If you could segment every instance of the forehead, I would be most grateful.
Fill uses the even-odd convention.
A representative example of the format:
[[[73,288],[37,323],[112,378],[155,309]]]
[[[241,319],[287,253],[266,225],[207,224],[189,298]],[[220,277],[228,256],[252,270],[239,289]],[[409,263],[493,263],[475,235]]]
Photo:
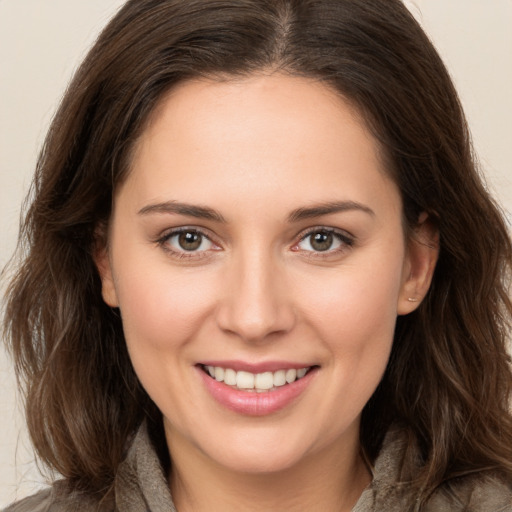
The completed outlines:
[[[254,76],[224,81],[202,80],[184,82],[168,93],[157,107],[135,147],[129,180],[136,197],[155,200],[164,195],[177,193],[187,196],[178,199],[210,203],[216,186],[232,197],[253,199],[257,194],[272,196],[278,188],[289,201],[303,201],[307,195],[311,202],[339,199],[328,195],[361,195],[357,200],[367,199],[361,185],[368,185],[367,195],[379,195],[384,188],[392,188],[380,156],[380,149],[355,107],[325,84],[311,79],[275,74]],[[399,209],[398,191],[394,190],[393,200]]]
[[[340,132],[341,125],[359,128],[357,135],[353,129],[352,135],[363,136],[378,150],[377,141],[371,137],[358,110],[351,102],[325,83],[315,79],[276,73],[271,75],[261,74],[217,80],[211,79],[200,79],[182,82],[173,88],[160,101],[150,117],[136,147],[138,151],[159,134],[165,136],[163,128],[183,134],[189,142],[204,146],[208,141],[229,143],[230,148],[243,147],[244,137],[251,135],[251,146],[257,151],[263,144],[266,148],[273,143],[297,142],[300,137],[311,140],[314,131],[317,141],[321,140],[325,144],[334,143],[338,146],[348,139],[349,129],[344,133]]]

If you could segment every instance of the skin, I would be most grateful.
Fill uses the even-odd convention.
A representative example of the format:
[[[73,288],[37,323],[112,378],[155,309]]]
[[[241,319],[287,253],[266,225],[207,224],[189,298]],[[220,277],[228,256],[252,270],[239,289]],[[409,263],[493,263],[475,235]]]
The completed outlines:
[[[229,81],[197,81],[181,84],[163,99],[137,144],[129,176],[116,192],[107,248],[97,253],[105,303],[120,308],[129,352],[139,380],[163,413],[166,436],[174,468],[168,480],[179,511],[280,510],[350,510],[372,477],[360,455],[358,435],[361,412],[383,375],[392,345],[396,317],[414,311],[427,291],[438,254],[431,244],[436,235],[425,216],[420,217],[413,241],[404,237],[400,191],[384,170],[377,144],[351,104],[317,81],[277,74],[260,75]],[[214,400],[205,387],[196,365],[204,360],[291,361],[319,368],[300,397],[279,411],[256,417],[231,411]],[[185,227],[205,235],[198,250],[185,251],[172,230]],[[335,230],[329,250],[319,251],[309,235],[309,231]],[[214,210],[212,219],[167,207],[178,202]],[[327,213],[318,211],[298,219],[297,210],[341,202],[345,208]]]

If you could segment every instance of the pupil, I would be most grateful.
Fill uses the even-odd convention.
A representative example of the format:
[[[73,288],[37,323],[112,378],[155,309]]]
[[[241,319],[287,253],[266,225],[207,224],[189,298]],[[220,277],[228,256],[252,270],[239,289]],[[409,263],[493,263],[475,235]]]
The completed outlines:
[[[201,244],[202,240],[202,236],[200,234],[191,232],[186,232],[179,235],[179,244],[181,248],[187,251],[192,251],[198,249]]]
[[[331,248],[333,241],[333,237],[332,233],[318,232],[320,233],[315,233],[312,237],[311,246],[317,251],[325,251]]]

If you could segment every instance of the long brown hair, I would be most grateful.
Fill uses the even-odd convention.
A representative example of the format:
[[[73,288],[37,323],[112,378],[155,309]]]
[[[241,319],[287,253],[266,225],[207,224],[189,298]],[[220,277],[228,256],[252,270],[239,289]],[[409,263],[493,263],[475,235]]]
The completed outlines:
[[[119,314],[104,303],[92,254],[110,215],[113,192],[129,171],[130,150],[161,97],[178,82],[201,76],[228,78],[268,69],[321,80],[355,104],[379,142],[390,174],[401,190],[407,227],[412,228],[423,210],[436,220],[440,235],[440,256],[430,291],[416,312],[398,319],[392,355],[383,380],[362,413],[361,442],[370,459],[377,455],[384,433],[392,422],[401,422],[409,433],[409,443],[420,448],[422,470],[416,484],[421,502],[444,481],[484,470],[512,478],[512,422],[508,407],[512,380],[506,342],[512,308],[507,292],[512,247],[500,212],[489,196],[476,169],[465,119],[449,75],[426,35],[399,0],[129,0],[109,23],[77,72],[54,119],[38,162],[29,205],[21,231],[19,264],[6,295],[5,332],[26,397],[27,420],[32,439],[41,460],[64,475],[73,488],[100,494],[110,486],[130,438],[144,418],[157,422],[160,414],[140,385],[128,358]]]

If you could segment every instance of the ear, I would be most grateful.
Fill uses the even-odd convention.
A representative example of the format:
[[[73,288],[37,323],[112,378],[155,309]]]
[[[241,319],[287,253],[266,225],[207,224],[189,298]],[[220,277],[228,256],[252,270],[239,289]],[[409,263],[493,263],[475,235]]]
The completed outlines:
[[[111,264],[109,256],[108,247],[106,241],[106,236],[100,234],[96,239],[94,250],[93,258],[101,279],[102,285],[102,296],[105,303],[111,307],[119,307],[114,281]]]
[[[439,232],[437,227],[434,222],[430,219],[427,213],[423,212],[419,217],[417,225],[415,226],[407,244],[403,270],[403,278],[397,308],[398,315],[405,315],[417,309],[419,305],[426,295],[430,287],[439,254]]]

